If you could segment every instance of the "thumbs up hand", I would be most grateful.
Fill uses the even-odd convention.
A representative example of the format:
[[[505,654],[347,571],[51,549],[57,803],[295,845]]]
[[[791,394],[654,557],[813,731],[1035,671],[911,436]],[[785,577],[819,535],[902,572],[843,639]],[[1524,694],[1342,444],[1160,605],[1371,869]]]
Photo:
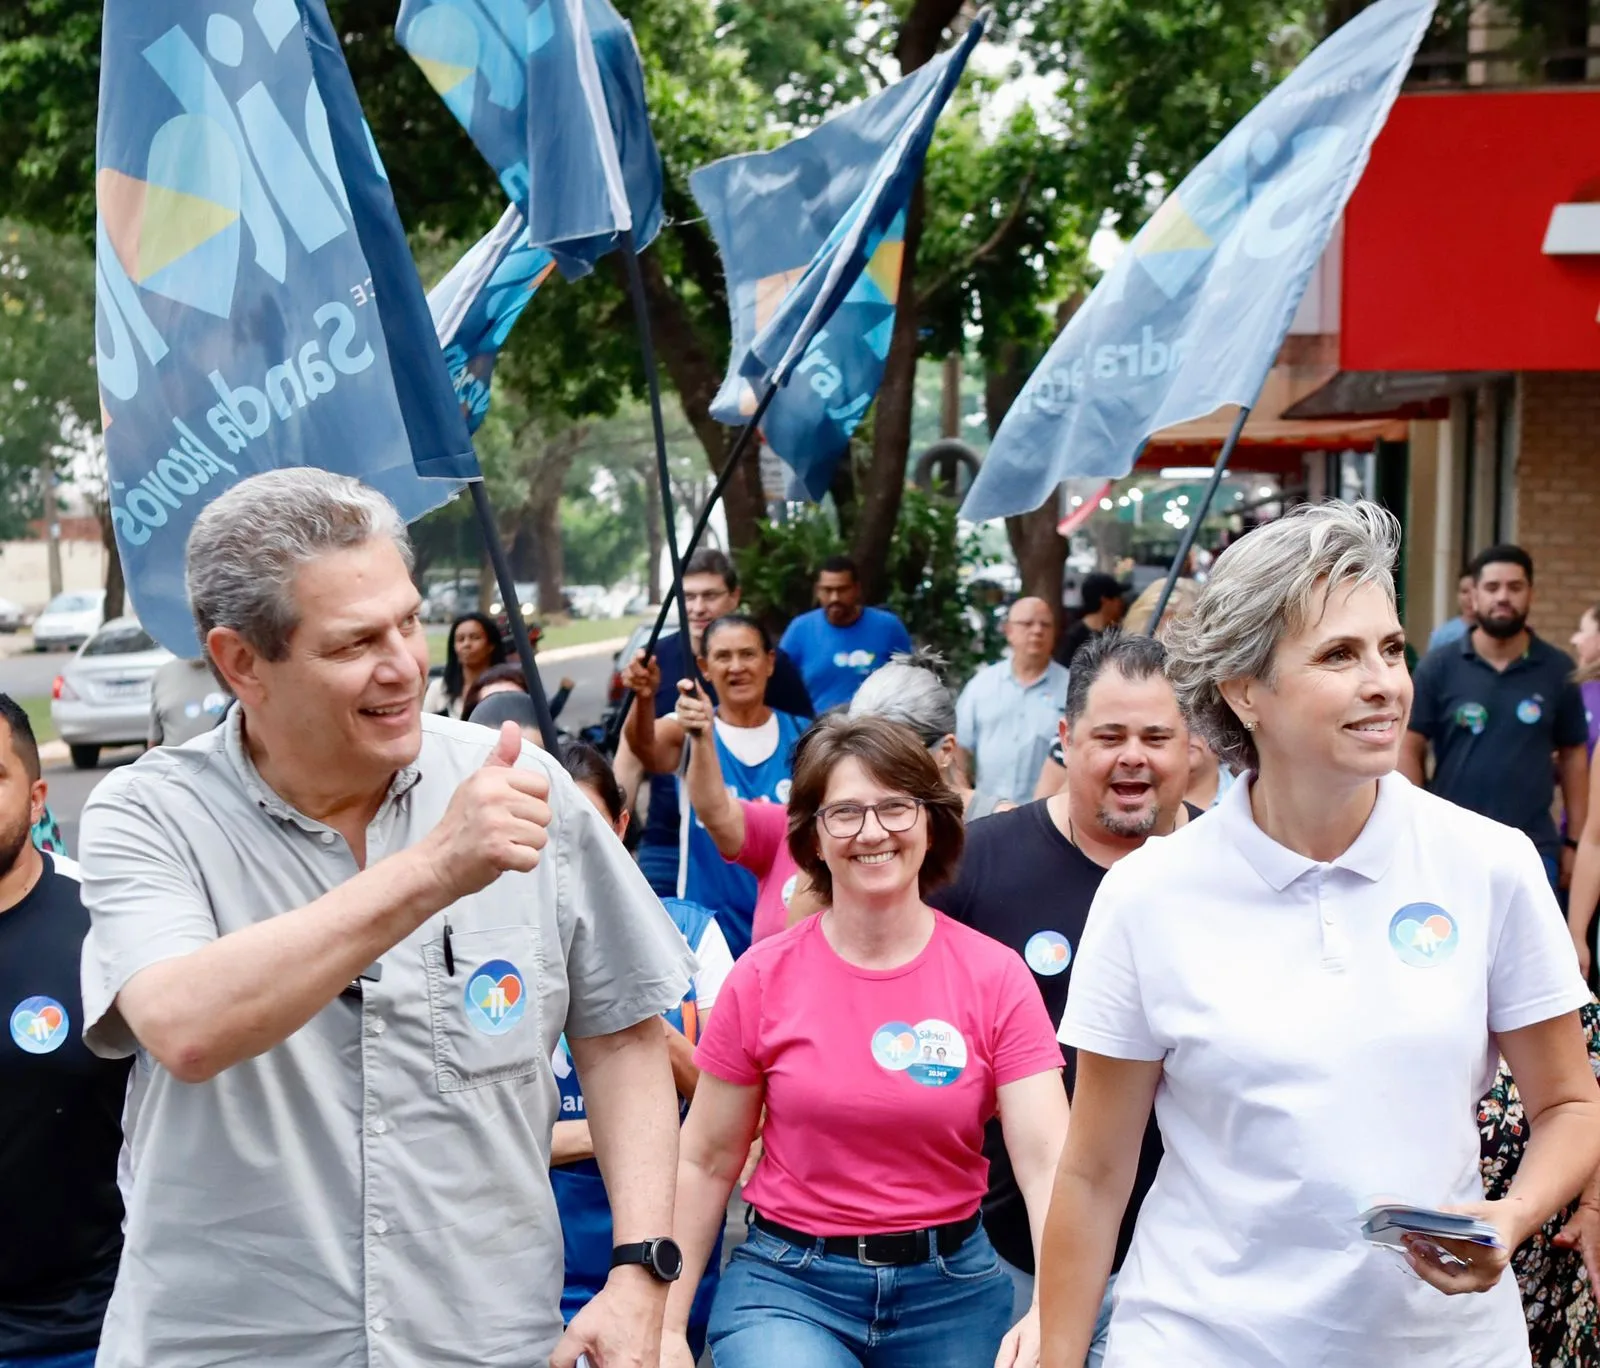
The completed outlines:
[[[548,777],[539,770],[516,768],[524,740],[516,723],[506,721],[482,767],[458,786],[442,818],[427,839],[434,869],[442,884],[446,903],[486,887],[506,871],[528,872],[535,868],[547,841],[550,818]]]

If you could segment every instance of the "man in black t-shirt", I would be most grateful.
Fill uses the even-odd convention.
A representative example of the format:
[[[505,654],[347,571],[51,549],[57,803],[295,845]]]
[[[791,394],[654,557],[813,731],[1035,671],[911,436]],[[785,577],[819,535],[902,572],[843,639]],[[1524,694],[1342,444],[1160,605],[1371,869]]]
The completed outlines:
[[[1073,963],[1096,892],[1107,868],[1152,837],[1170,833],[1174,826],[1200,814],[1182,803],[1188,777],[1188,731],[1175,695],[1163,672],[1164,650],[1153,638],[1111,634],[1086,643],[1075,658],[1061,733],[1067,757],[1067,783],[1056,795],[977,821],[967,829],[965,851],[954,883],[932,894],[930,901],[950,916],[1014,948],[1027,962],[1053,1021],[1059,1023],[1065,1008]],[[1028,1211],[1009,1162],[997,1120],[986,1133],[985,1152],[990,1161],[990,1187],[984,1203],[984,1225],[1017,1286],[1016,1316],[1021,1318],[1033,1296],[1034,1247]],[[1147,1128],[1135,1183],[1117,1245],[1111,1284],[1126,1255],[1140,1205],[1154,1180],[1163,1150],[1153,1115]],[[1109,1318],[1109,1285],[1089,1363],[1098,1363]],[[1075,1080],[1076,1051],[1063,1045],[1066,1086],[1070,1094]]]
[[[650,793],[647,815],[637,854],[641,870],[659,896],[676,896],[678,889],[680,830],[680,810],[677,777],[668,774],[646,776]],[[716,618],[739,611],[740,591],[736,569],[724,553],[711,547],[697,550],[685,566],[683,584],[690,631],[696,652],[704,629]],[[678,681],[690,675],[680,632],[670,632],[658,639],[655,657],[660,673],[654,699],[655,717],[661,718],[676,710]],[[806,718],[813,716],[813,705],[793,659],[780,649],[775,653],[774,672],[767,685],[764,702],[773,709]],[[624,684],[636,689],[644,679],[641,651],[626,666]],[[707,681],[705,688],[714,706],[717,696]]]
[[[83,1044],[78,962],[90,920],[80,900],[77,866],[34,848],[29,835],[46,802],[37,746],[26,714],[9,696],[0,693],[0,1006],[8,1020],[7,1038],[0,1046],[0,1185],[6,1217],[0,1247],[0,1364],[20,1359],[37,1368],[91,1368],[122,1247],[123,1208],[117,1184],[122,1112],[131,1061],[98,1059]]]

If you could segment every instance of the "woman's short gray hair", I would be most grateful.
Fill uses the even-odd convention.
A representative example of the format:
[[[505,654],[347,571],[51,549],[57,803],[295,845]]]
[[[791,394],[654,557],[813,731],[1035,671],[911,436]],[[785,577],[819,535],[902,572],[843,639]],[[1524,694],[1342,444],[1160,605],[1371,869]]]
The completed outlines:
[[[887,664],[869,676],[858,689],[848,708],[849,717],[878,716],[904,724],[918,733],[926,745],[932,746],[957,730],[954,697],[937,672],[943,661],[932,652],[896,653]]]
[[[1229,680],[1254,678],[1272,684],[1275,652],[1282,638],[1299,632],[1324,600],[1323,586],[1379,584],[1393,604],[1395,593],[1392,570],[1400,543],[1400,525],[1394,515],[1373,502],[1329,502],[1301,507],[1284,517],[1250,532],[1220,555],[1191,613],[1169,627],[1167,673],[1193,726],[1206,737],[1222,762],[1238,769],[1256,768],[1258,757],[1253,738],[1223,698],[1218,685]]]
[[[198,515],[187,541],[186,584],[201,643],[213,627],[231,628],[268,660],[283,660],[298,622],[292,586],[299,567],[322,554],[356,547],[378,537],[391,538],[409,570],[414,558],[405,525],[396,508],[383,495],[352,478],[309,466],[267,471],[245,479],[212,502]]]

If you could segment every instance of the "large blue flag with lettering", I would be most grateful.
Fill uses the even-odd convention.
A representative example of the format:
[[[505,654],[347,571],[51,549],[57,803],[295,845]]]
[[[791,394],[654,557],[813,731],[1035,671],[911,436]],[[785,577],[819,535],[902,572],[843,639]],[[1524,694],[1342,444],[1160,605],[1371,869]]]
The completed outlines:
[[[494,228],[474,245],[428,295],[428,306],[468,431],[476,432],[489,408],[492,374],[502,345],[535,292],[555,267],[551,253],[531,245],[520,209],[509,205]]]
[[[409,520],[444,502],[478,469],[387,182],[322,0],[109,0],[105,7],[97,155],[97,369],[103,412],[111,515],[134,608],[149,631],[172,651],[191,656],[199,650],[184,583],[184,546],[195,516],[211,498],[248,475],[279,466],[312,465],[356,476],[389,496]]]
[[[773,378],[782,386],[763,419],[762,436],[814,499],[823,496],[838,460],[878,391],[892,337],[902,258],[905,213],[939,114],[955,89],[970,54],[983,34],[982,15],[958,44],[891,87],[775,150],[726,158],[694,172],[689,184],[719,247],[727,282],[733,340],[729,372],[710,410],[722,423],[743,424],[756,408],[755,388]]]
[[[648,120],[642,67],[631,29],[607,0],[402,0],[395,33],[499,177],[509,199],[524,213],[531,245],[549,248],[566,279],[583,275],[630,230],[637,251],[654,239],[662,222],[662,169]]]
[[[1317,261],[1355,185],[1433,14],[1433,0],[1379,0],[1332,35],[1235,127],[1162,204],[1060,334],[1006,416],[961,511],[975,522],[1040,507],[1064,478],[1125,475],[1151,434],[1227,405],[1253,406]]]

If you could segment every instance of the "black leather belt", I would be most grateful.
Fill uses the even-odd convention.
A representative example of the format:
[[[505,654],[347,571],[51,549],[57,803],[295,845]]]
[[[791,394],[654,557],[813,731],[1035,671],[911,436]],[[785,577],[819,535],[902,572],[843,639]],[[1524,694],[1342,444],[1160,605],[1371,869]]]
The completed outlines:
[[[978,1212],[964,1220],[940,1226],[904,1232],[855,1236],[819,1236],[797,1230],[752,1212],[751,1225],[797,1246],[810,1246],[822,1239],[824,1253],[855,1259],[865,1266],[900,1266],[926,1262],[935,1248],[943,1256],[953,1255],[978,1229],[982,1217]]]

